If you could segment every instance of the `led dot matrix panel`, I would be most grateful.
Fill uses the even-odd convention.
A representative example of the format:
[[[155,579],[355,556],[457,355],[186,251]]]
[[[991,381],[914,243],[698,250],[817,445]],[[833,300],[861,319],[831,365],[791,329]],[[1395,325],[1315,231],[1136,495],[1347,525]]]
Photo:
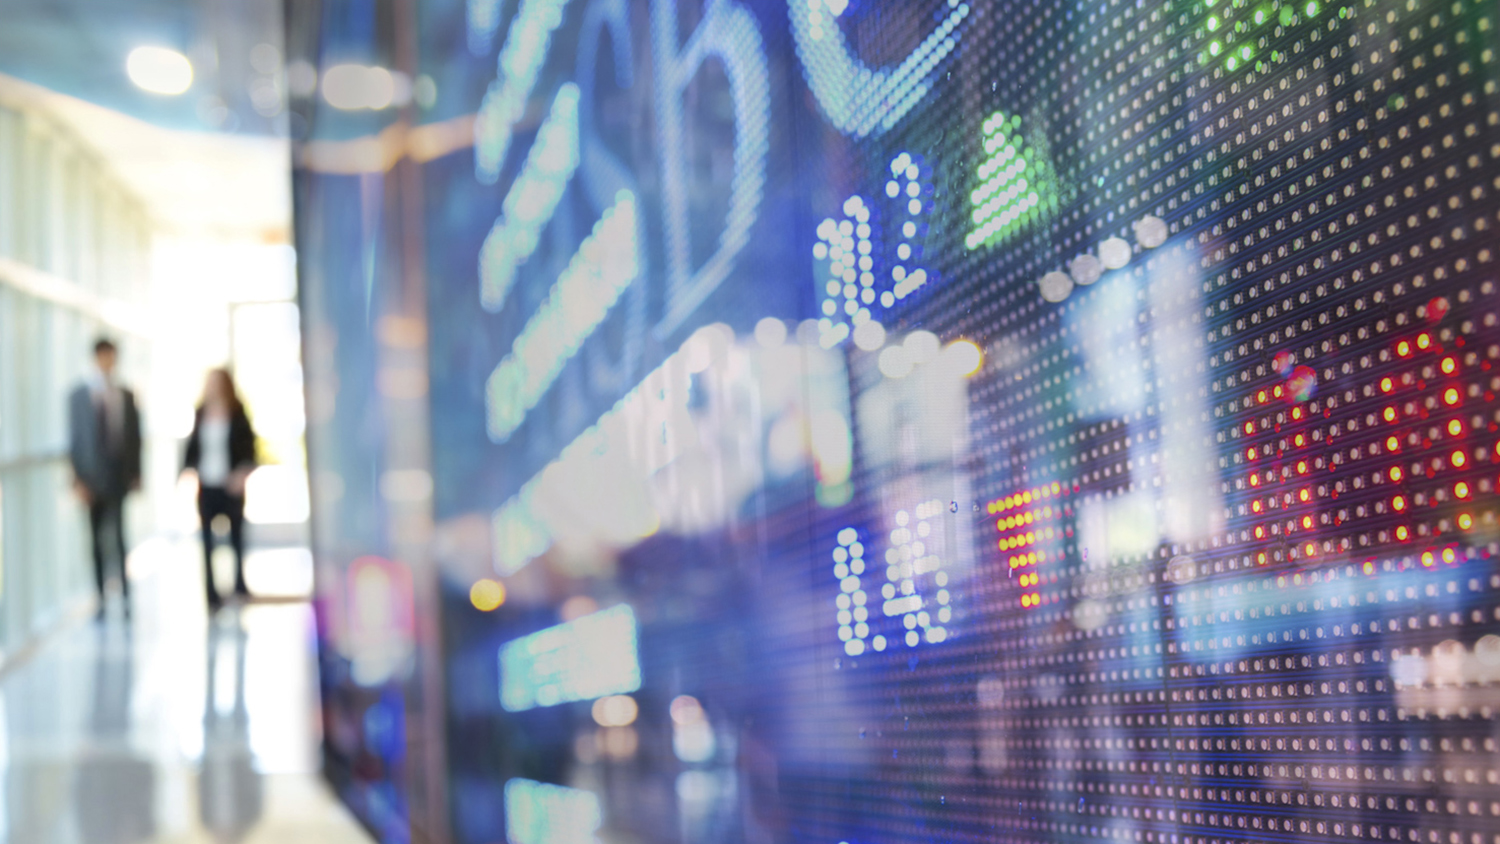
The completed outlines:
[[[475,138],[422,162],[437,546],[444,571],[445,747],[453,839],[466,842],[806,842],[1143,842],[1151,844],[1348,841],[1500,844],[1500,326],[1500,82],[1494,0],[474,0],[423,7],[421,71],[438,92],[428,140],[457,125]]]
[[[962,63],[968,124],[1000,107],[1050,123],[1057,212],[998,231],[1013,247],[969,252],[942,271],[957,282],[931,299],[927,328],[985,339],[993,357],[973,387],[971,416],[988,550],[968,591],[952,658],[981,664],[971,722],[974,765],[965,775],[965,838],[1011,841],[1500,841],[1500,785],[1492,679],[1500,654],[1495,495],[1497,445],[1495,247],[1498,155],[1492,6],[1481,3],[1220,3],[1017,5],[978,16],[972,35],[997,47]],[[952,755],[952,731],[923,731],[931,750]],[[989,154],[990,122],[969,130]]]

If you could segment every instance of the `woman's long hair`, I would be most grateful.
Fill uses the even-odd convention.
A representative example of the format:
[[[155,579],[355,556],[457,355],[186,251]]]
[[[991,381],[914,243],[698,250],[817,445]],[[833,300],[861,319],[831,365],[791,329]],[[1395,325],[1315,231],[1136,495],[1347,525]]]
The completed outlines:
[[[220,395],[225,403],[231,416],[236,416],[243,412],[243,405],[238,393],[232,374],[226,368],[215,368],[209,372],[208,378],[217,382]],[[199,405],[200,411],[206,406],[209,398],[207,386],[206,384],[204,395]]]

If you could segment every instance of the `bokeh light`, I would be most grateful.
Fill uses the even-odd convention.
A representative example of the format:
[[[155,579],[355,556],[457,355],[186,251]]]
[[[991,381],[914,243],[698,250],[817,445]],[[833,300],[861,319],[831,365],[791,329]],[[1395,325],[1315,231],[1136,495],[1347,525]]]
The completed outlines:
[[[500,607],[505,602],[506,596],[505,586],[496,580],[485,578],[477,581],[471,586],[469,595],[472,606],[483,612],[490,612]]]

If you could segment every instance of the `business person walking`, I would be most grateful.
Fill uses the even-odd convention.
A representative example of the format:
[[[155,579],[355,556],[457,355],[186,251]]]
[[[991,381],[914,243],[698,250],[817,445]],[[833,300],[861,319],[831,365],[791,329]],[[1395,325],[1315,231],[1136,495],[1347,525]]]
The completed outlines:
[[[211,609],[216,610],[223,604],[213,577],[212,556],[214,545],[213,521],[220,516],[227,517],[230,540],[235,556],[235,592],[237,596],[248,597],[243,565],[244,547],[243,532],[246,479],[256,465],[256,437],[228,370],[216,369],[207,374],[203,399],[195,414],[194,426],[187,443],[183,471],[196,470],[199,485],[198,500],[204,556],[207,600]]]
[[[94,344],[94,368],[69,396],[69,452],[76,493],[89,509],[92,544],[99,601],[98,614],[102,619],[105,605],[106,560],[117,561],[126,615],[129,611],[128,580],[125,573],[124,502],[128,493],[141,487],[141,424],[133,393],[114,379],[118,352],[114,342],[102,338]]]

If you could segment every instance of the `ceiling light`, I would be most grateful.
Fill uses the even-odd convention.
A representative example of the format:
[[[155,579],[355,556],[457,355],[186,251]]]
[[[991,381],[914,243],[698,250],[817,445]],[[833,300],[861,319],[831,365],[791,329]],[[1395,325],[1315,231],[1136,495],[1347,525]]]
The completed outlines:
[[[143,46],[135,49],[128,55],[126,65],[128,76],[135,85],[148,92],[165,95],[179,95],[187,91],[192,84],[194,75],[191,63],[182,53],[165,47]]]
[[[323,75],[322,88],[324,99],[335,108],[343,110],[356,110],[363,109],[380,110],[391,107],[400,97],[402,87],[409,98],[410,86],[403,75],[393,74],[383,67],[352,64],[338,64],[328,68]]]

